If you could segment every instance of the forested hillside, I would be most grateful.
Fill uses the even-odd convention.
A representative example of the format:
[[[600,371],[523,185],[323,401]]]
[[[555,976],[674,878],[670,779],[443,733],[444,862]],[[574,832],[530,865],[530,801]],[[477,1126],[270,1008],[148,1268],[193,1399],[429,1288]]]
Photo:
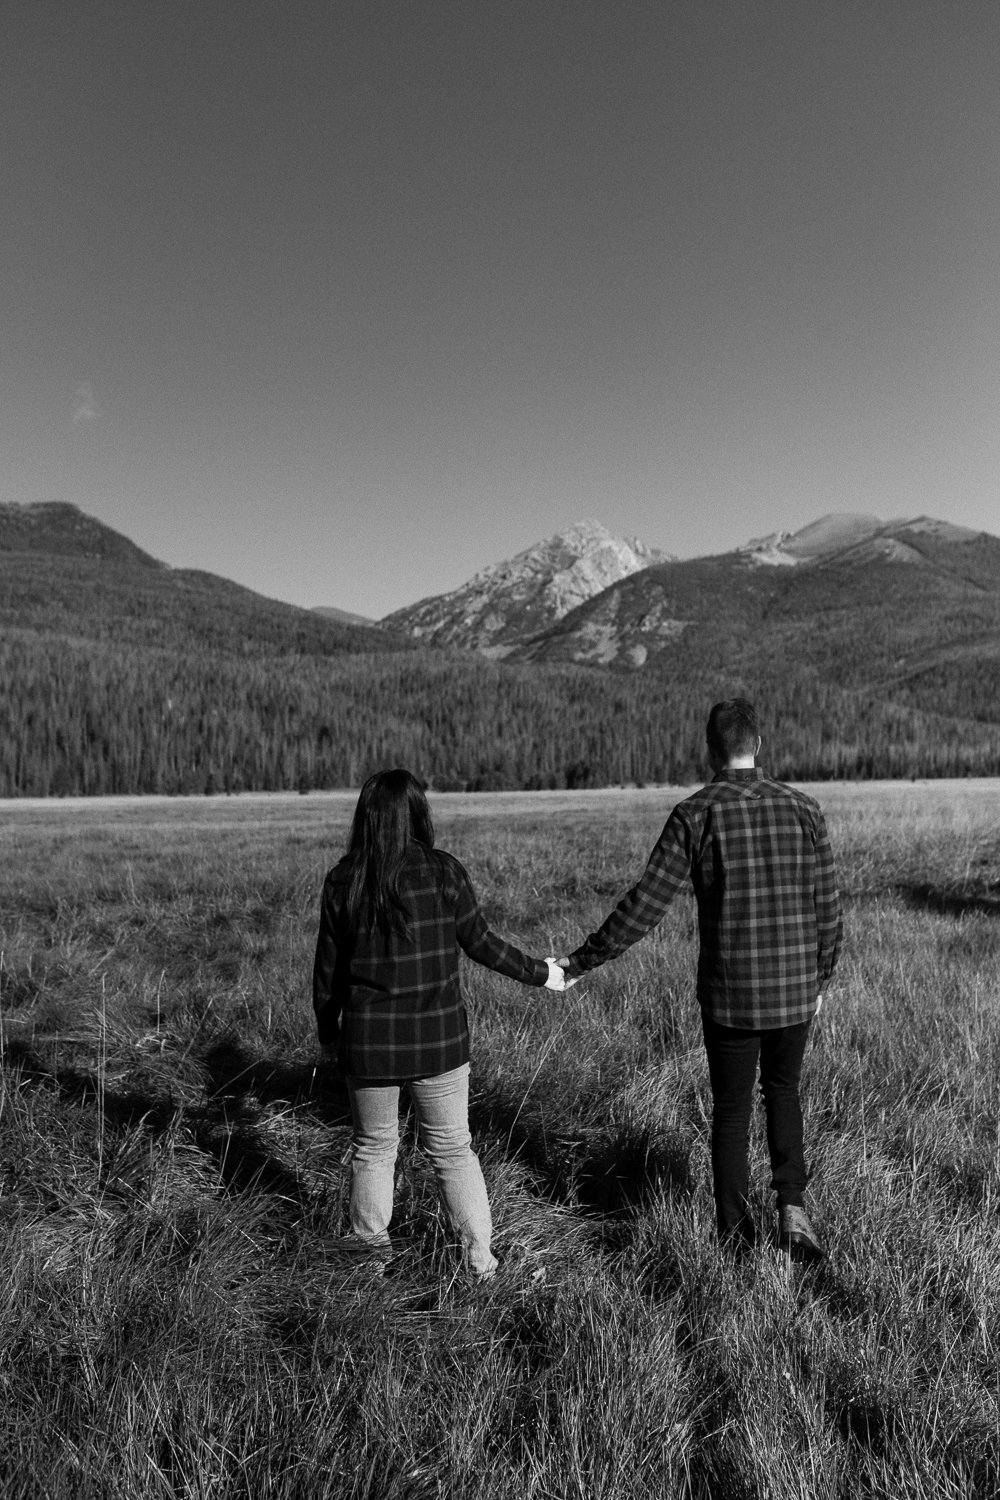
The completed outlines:
[[[246,658],[263,654],[325,656],[357,651],[410,650],[412,642],[372,628],[337,621],[260,596],[228,580],[194,570],[176,570],[88,556],[9,553],[0,548],[0,632],[28,629],[71,639],[128,643],[184,653],[214,649]]]
[[[579,668],[529,668],[429,653],[242,658],[211,651],[195,655],[109,643],[69,642],[50,635],[7,632],[0,648],[0,795],[123,792],[207,792],[358,785],[374,768],[405,764],[439,788],[556,787],[651,781],[690,782],[702,775],[704,718],[713,699],[740,690],[758,696],[767,729],[767,764],[780,775],[801,778],[992,774],[1000,772],[1000,727],[947,718],[895,704],[876,694],[853,694],[805,676],[760,681],[722,676],[671,681],[658,674],[620,676]]]
[[[639,670],[625,672],[552,659],[518,662],[423,648],[377,629],[351,626],[265,599],[213,575],[171,570],[84,527],[88,551],[72,551],[73,515],[35,533],[37,549],[7,546],[0,507],[0,796],[122,792],[209,792],[356,785],[375,768],[405,764],[439,788],[532,788],[657,781],[690,782],[702,775],[704,721],[712,701],[741,691],[757,698],[764,716],[766,764],[780,776],[803,778],[1000,774],[1000,592],[990,587],[990,549],[975,553],[976,578],[875,558],[850,575],[817,568],[812,586],[715,558],[683,566],[672,603],[698,618]],[[656,585],[656,568],[616,586],[625,591]]]

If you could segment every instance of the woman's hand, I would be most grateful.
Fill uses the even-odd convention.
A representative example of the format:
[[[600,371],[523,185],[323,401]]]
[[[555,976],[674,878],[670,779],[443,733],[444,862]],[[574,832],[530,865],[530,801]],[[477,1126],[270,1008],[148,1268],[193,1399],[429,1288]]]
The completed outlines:
[[[577,978],[567,979],[565,973],[565,969],[568,965],[568,959],[558,959],[547,956],[546,961],[549,971],[549,976],[545,984],[545,988],[560,992],[569,989],[577,982]]]

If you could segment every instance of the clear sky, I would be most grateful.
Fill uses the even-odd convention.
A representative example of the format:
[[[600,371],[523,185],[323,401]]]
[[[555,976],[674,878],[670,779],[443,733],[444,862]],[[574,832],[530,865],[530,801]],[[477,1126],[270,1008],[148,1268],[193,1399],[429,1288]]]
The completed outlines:
[[[801,526],[831,510],[935,516],[1000,533],[1000,4],[989,0],[319,0],[6,0],[0,54],[0,500],[71,500],[173,565],[203,567],[300,605],[328,604],[373,616],[457,585],[476,571],[585,516],[683,556],[725,550],[758,533]]]

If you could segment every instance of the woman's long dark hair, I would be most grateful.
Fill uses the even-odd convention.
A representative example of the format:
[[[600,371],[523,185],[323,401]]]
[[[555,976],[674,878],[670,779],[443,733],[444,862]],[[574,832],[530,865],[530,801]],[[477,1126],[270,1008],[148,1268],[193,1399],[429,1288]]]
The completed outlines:
[[[387,941],[392,933],[405,939],[411,936],[410,915],[400,895],[398,880],[408,841],[414,839],[433,848],[434,830],[423,787],[411,773],[401,768],[372,775],[362,787],[353,821],[346,858],[347,876],[346,912],[351,933],[378,930]]]

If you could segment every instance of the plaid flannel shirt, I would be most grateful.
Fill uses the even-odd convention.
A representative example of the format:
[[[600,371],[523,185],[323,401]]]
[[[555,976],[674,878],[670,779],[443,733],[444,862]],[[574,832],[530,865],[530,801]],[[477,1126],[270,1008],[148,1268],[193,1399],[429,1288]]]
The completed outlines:
[[[344,1072],[355,1077],[397,1079],[429,1077],[457,1068],[469,1060],[469,1029],[460,985],[458,947],[483,966],[532,986],[544,986],[549,972],[544,960],[529,958],[490,931],[476,901],[467,872],[455,857],[411,840],[400,877],[400,893],[411,917],[412,939],[360,930],[351,938],[345,916],[346,876],[343,861],[330,871],[324,885],[313,979],[313,1000],[321,1043],[338,1043],[338,1062]]]
[[[724,769],[710,784],[674,807],[642,876],[601,926],[571,956],[569,975],[581,974],[620,954],[658,924],[671,900],[690,878],[697,899],[700,941],[697,996],[704,1013],[718,1024],[749,1029],[775,1028],[800,1023],[814,1015],[818,991],[834,970],[841,942],[842,922],[831,849],[822,812],[813,799],[756,769]]]

